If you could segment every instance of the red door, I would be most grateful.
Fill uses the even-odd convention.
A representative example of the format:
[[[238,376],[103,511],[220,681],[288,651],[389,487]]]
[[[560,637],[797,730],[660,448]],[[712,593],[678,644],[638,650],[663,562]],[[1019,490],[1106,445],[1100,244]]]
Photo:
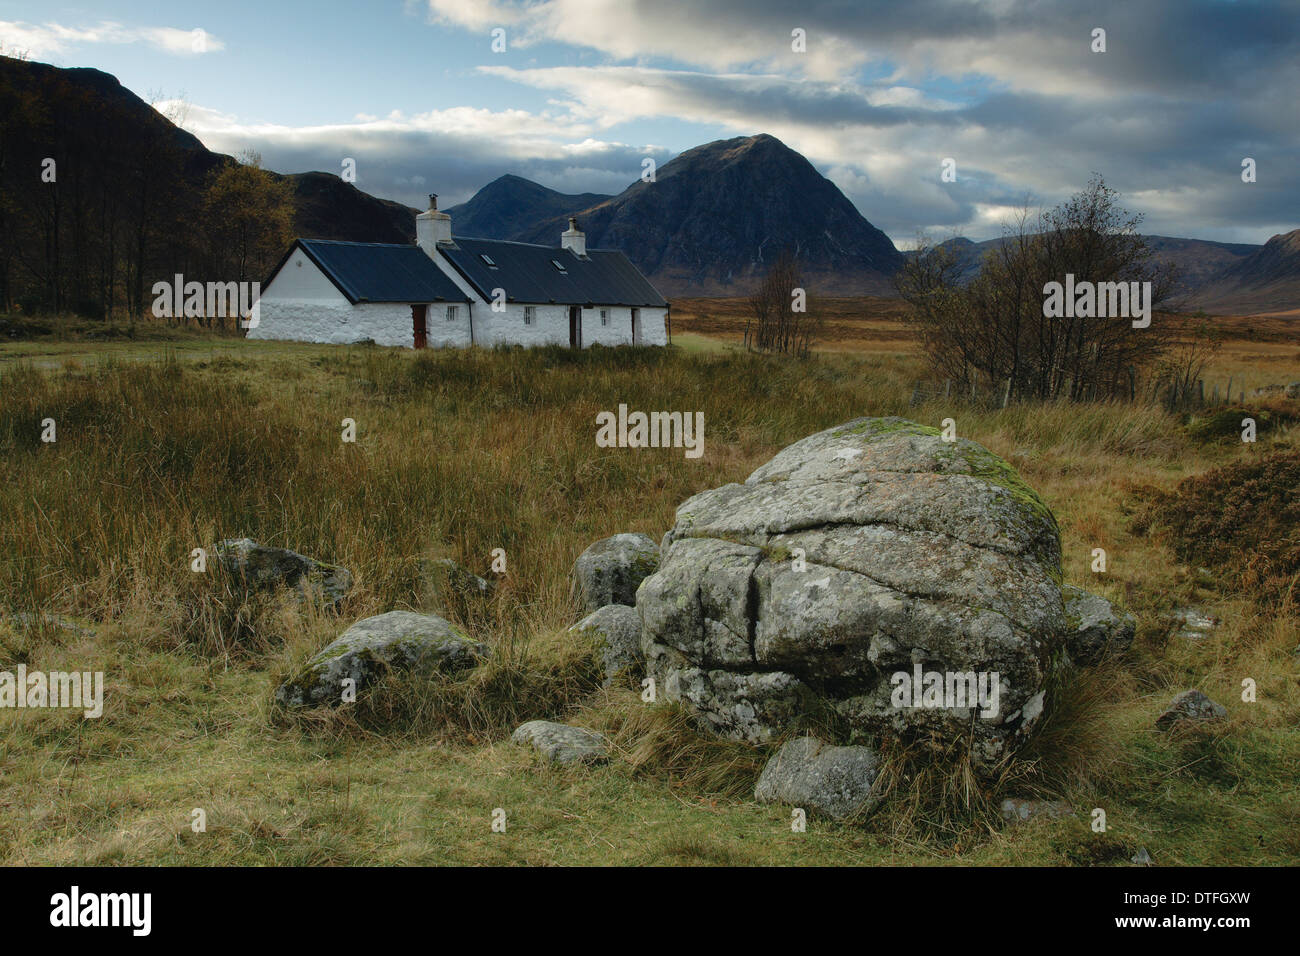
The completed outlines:
[[[422,304],[416,305],[412,305],[414,349],[423,349],[427,347],[427,305]]]

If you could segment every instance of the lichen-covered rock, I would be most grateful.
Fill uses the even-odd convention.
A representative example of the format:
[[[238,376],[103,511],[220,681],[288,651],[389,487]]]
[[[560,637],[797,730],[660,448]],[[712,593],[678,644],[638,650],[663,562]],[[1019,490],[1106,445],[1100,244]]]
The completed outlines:
[[[634,605],[640,583],[658,568],[660,559],[659,546],[645,534],[624,533],[594,542],[578,557],[573,570],[573,582],[576,593],[586,611],[594,611],[608,604]]]
[[[1220,623],[1218,618],[1198,607],[1185,607],[1176,609],[1170,614],[1170,619],[1177,627],[1177,637],[1189,640],[1200,640],[1210,636]]]
[[[1119,613],[1106,598],[1067,584],[1062,590],[1065,614],[1068,628],[1066,640],[1071,659],[1078,664],[1092,665],[1108,655],[1124,653],[1131,645],[1136,632],[1136,621],[1131,615]]]
[[[521,745],[530,745],[550,762],[564,765],[604,761],[607,756],[607,745],[604,736],[588,729],[542,720],[534,720],[526,723],[517,728],[512,735],[512,742]]]
[[[810,436],[782,450],[743,482],[703,492],[680,505],[675,525],[665,537],[661,568],[644,581],[637,596],[648,672],[666,699],[684,701],[719,734],[760,744],[780,735],[819,707],[838,713],[851,742],[882,736],[972,740],[976,764],[993,764],[1020,741],[1042,708],[1049,661],[1064,639],[1059,530],[1048,508],[1006,463],[970,440],[944,441],[936,429],[892,418],[860,419]],[[914,674],[937,675],[948,695],[940,699],[900,691]],[[973,687],[967,677],[988,683],[988,706],[977,708],[955,692]]]
[[[353,680],[357,691],[391,669],[420,672],[455,671],[473,666],[488,655],[488,646],[472,640],[443,618],[433,615],[402,611],[394,611],[359,620],[313,657],[299,675],[285,682],[276,692],[277,701],[288,708],[341,703],[346,678]]]
[[[96,630],[86,627],[63,615],[40,611],[36,612],[19,611],[4,615],[0,611],[0,622],[6,623],[17,629],[26,630],[65,631],[81,637],[95,637]]]
[[[224,540],[213,547],[213,552],[226,571],[251,588],[269,590],[279,587],[296,588],[305,597],[338,604],[345,598],[353,583],[353,576],[346,568],[321,562],[288,549],[263,546],[250,538]]]
[[[874,751],[864,746],[833,747],[812,737],[801,737],[788,742],[769,760],[761,774],[755,790],[755,799],[761,803],[782,803],[819,812],[837,820],[869,812],[880,800],[873,790],[878,775],[878,760]]]
[[[640,646],[641,632],[641,617],[634,607],[620,604],[612,604],[600,608],[570,628],[571,632],[589,635],[595,642],[600,653],[605,676],[605,686],[609,686],[620,672],[628,670],[635,674],[643,669],[644,660]]]
[[[420,583],[422,588],[421,599],[425,606],[433,608],[444,614],[463,617],[473,613],[476,608],[481,608],[496,590],[496,583],[476,574],[451,559],[445,558],[425,559],[419,561]]]
[[[1059,801],[1050,801],[1015,798],[1007,798],[1001,802],[1000,811],[1003,818],[1011,823],[1024,822],[1035,818],[1058,819],[1072,815],[1073,811],[1069,804]]]
[[[1167,730],[1181,721],[1195,722],[1221,719],[1227,716],[1227,710],[1200,691],[1194,689],[1182,692],[1174,697],[1165,711],[1156,719],[1155,726],[1161,730]]]
[[[425,562],[424,572],[459,594],[469,596],[488,597],[495,588],[494,583],[477,575],[450,559],[440,558]]]
[[[1284,393],[1286,398],[1291,399],[1300,399],[1300,382],[1293,382],[1286,385]]]

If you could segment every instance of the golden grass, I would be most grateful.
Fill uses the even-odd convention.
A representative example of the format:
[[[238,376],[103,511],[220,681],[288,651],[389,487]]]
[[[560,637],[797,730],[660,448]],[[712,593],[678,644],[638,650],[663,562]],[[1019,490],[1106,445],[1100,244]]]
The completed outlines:
[[[1191,442],[1180,418],[1150,406],[1018,406],[998,412],[942,402],[907,405],[921,364],[879,315],[853,331],[805,363],[747,355],[696,331],[675,305],[674,326],[700,338],[692,350],[430,352],[220,341],[220,351],[176,351],[161,359],[136,342],[102,344],[80,367],[48,370],[23,359],[0,365],[0,604],[59,612],[95,629],[94,636],[0,625],[0,667],[104,670],[108,692],[104,717],[93,722],[65,712],[0,711],[0,861],[11,863],[605,863],[640,864],[1123,863],[1142,844],[1161,862],[1250,864],[1299,860],[1300,701],[1291,651],[1300,641],[1293,607],[1269,610],[1177,564],[1157,538],[1134,533],[1130,517],[1146,487],[1172,488],[1182,477],[1296,443],[1285,428],[1249,447]],[[678,709],[645,706],[630,688],[600,690],[592,650],[566,632],[579,613],[567,586],[572,559],[593,539],[624,530],[660,536],[689,494],[743,477],[780,447],[811,432],[861,415],[888,414],[935,424],[944,417],[1015,465],[1055,511],[1062,530],[1065,578],[1127,605],[1139,618],[1138,640],[1130,657],[1063,678],[1041,730],[1008,780],[977,785],[957,768],[896,758],[886,764],[892,804],[858,826],[810,820],[807,834],[791,833],[789,809],[751,802],[762,750],[702,737]],[[396,608],[431,609],[419,560],[446,555],[484,575],[495,547],[506,548],[510,568],[490,603],[458,613],[461,624],[495,648],[489,664],[461,677],[390,681],[350,711],[293,718],[271,704],[275,684],[354,619]],[[282,598],[241,598],[187,569],[191,549],[243,534],[350,567],[358,584],[337,617]],[[705,411],[706,455],[696,462],[675,451],[595,448],[594,414],[619,405]],[[614,751],[608,765],[586,770],[548,768],[505,738],[516,723],[540,716],[603,729]],[[1175,691],[1197,685],[1230,710],[1224,727],[1185,735],[1156,735],[1150,722]],[[1228,346],[1214,374],[1300,380],[1295,344]],[[1002,795],[1066,798],[1077,818],[1002,828],[993,810]],[[1186,602],[1208,607],[1225,622],[1210,641],[1176,639],[1164,613]],[[1091,807],[1107,810],[1108,834],[1087,829]],[[57,419],[58,444],[39,442],[42,418]],[[1258,682],[1258,704],[1240,700],[1242,677]],[[340,442],[342,418],[357,420],[357,444]],[[1107,573],[1090,571],[1095,547],[1107,549]],[[507,811],[507,833],[491,832],[491,811]],[[190,830],[193,808],[207,811],[207,832]],[[1278,360],[1249,364],[1276,345]]]

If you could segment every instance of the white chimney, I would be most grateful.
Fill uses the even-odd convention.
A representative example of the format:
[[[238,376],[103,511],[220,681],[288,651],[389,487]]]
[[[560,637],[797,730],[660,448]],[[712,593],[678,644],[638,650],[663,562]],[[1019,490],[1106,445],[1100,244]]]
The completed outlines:
[[[429,194],[430,206],[427,211],[416,216],[416,244],[432,257],[435,248],[438,243],[451,241],[452,237],[450,216],[437,210],[437,194]]]
[[[572,250],[577,256],[585,256],[585,233],[578,229],[576,217],[569,217],[569,229],[561,235],[561,248]]]

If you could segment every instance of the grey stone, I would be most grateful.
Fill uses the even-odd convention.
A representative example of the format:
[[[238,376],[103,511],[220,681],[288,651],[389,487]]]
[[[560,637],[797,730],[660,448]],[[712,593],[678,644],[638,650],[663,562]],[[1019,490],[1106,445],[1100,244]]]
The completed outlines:
[[[481,607],[493,594],[496,588],[495,582],[483,578],[448,558],[429,559],[425,558],[419,562],[420,577],[422,588],[421,601],[425,606],[432,607],[445,614],[463,617],[477,607]]]
[[[1037,818],[1058,819],[1072,815],[1073,811],[1069,804],[1059,801],[1051,801],[1017,798],[1008,798],[1001,801],[1000,810],[1003,819],[1013,823],[1022,822]]]
[[[1284,393],[1286,398],[1291,399],[1300,399],[1300,382],[1292,382],[1287,385]]]
[[[97,632],[93,629],[85,627],[62,615],[45,612],[29,612],[22,611],[10,613],[7,618],[14,626],[26,630],[38,630],[42,629],[59,630],[75,634],[82,637],[93,637]]]
[[[1219,619],[1196,607],[1186,607],[1174,610],[1169,618],[1178,626],[1177,636],[1185,639],[1194,640],[1203,639],[1211,635],[1220,623]]]
[[[530,745],[550,762],[564,765],[599,762],[607,758],[608,750],[605,738],[599,733],[580,727],[540,720],[534,720],[521,725],[512,734],[512,743],[523,745]]]
[[[587,634],[594,639],[601,654],[605,678],[605,686],[609,686],[621,671],[629,670],[635,674],[643,670],[644,658],[641,649],[641,618],[636,608],[620,604],[611,604],[600,608],[569,629],[572,633]]]
[[[1155,725],[1158,729],[1166,730],[1181,721],[1201,721],[1221,719],[1227,716],[1227,710],[1200,691],[1194,689],[1181,692],[1172,699],[1168,707],[1156,720]]]
[[[1069,628],[1066,639],[1071,659],[1080,664],[1094,664],[1107,655],[1122,653],[1130,647],[1136,632],[1136,621],[1131,615],[1119,613],[1106,598],[1067,584],[1062,590],[1066,620]]]
[[[720,735],[761,744],[779,736],[815,707],[835,711],[847,726],[849,741],[883,736],[974,739],[972,756],[979,765],[992,765],[1022,740],[1041,709],[1051,653],[1064,642],[1065,616],[1061,592],[1059,531],[1051,512],[1006,463],[970,440],[943,441],[936,429],[892,418],[857,420],[810,436],[784,449],[745,480],[698,494],[679,506],[675,525],[665,537],[661,568],[643,582],[637,597],[647,669],[667,701],[681,700]],[[927,671],[999,674],[999,712],[983,718],[968,707],[928,708],[893,705],[893,674],[912,673],[915,664]]]
[[[635,605],[638,587],[644,579],[658,568],[660,560],[659,548],[652,539],[643,534],[624,533],[594,542],[578,557],[573,570],[573,580],[575,591],[585,610],[593,611],[610,604]]]
[[[878,772],[878,760],[874,751],[864,746],[832,746],[811,737],[800,737],[787,742],[767,763],[756,785],[755,798],[760,803],[785,803],[801,808],[814,810],[836,820],[867,813],[878,804],[879,798],[873,791]]]
[[[341,703],[344,679],[353,679],[357,691],[390,669],[419,672],[454,671],[474,666],[489,653],[486,645],[472,640],[443,618],[433,615],[402,611],[394,611],[359,620],[313,657],[299,675],[285,682],[276,692],[277,700],[287,708]]]
[[[269,590],[279,587],[295,588],[305,597],[339,605],[353,586],[353,576],[346,568],[321,562],[288,549],[263,546],[250,538],[221,540],[213,549],[215,556],[227,572],[251,588]]]
[[[496,588],[494,583],[477,575],[450,559],[442,558],[429,561],[424,565],[427,574],[445,579],[446,585],[461,595],[487,597]]]

